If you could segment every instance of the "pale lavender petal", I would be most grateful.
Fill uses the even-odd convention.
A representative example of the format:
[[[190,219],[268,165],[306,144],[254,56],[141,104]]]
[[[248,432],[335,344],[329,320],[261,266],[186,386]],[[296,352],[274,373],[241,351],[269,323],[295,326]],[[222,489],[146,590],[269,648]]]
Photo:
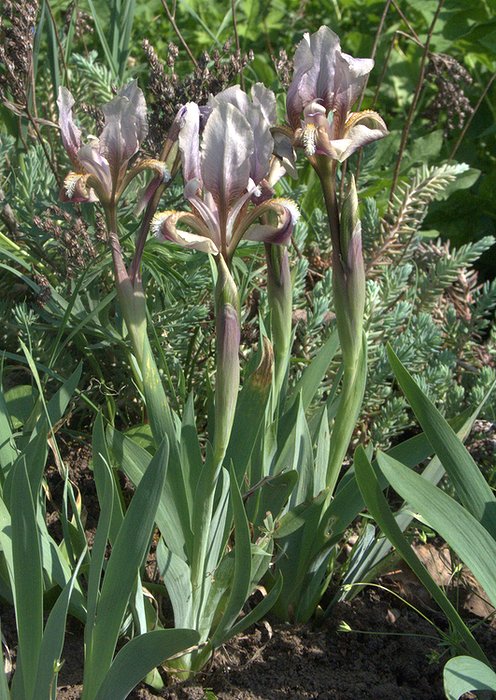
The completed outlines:
[[[267,177],[274,148],[274,140],[271,133],[269,125],[260,109],[254,105],[250,105],[245,115],[251,127],[253,135],[253,151],[250,157],[250,177],[257,186],[263,179]]]
[[[298,174],[296,168],[296,155],[293,146],[293,135],[289,136],[282,128],[276,128],[272,130],[272,134],[274,141],[274,153],[281,162],[286,172],[294,179],[298,179]]]
[[[294,56],[294,72],[293,79],[288,89],[286,103],[286,107],[288,120],[293,130],[297,129],[300,123],[300,119],[305,105],[303,98],[303,93],[307,99],[307,103],[315,99],[314,88],[309,96],[306,85],[302,95],[299,90],[304,77],[313,68],[314,60],[310,46],[310,35],[306,33],[302,41],[299,43]]]
[[[250,156],[254,147],[252,131],[248,122],[238,109],[231,104],[221,103],[212,112],[207,122],[202,140],[201,169],[204,188],[210,192],[216,204],[221,217],[226,217],[232,203],[236,201],[247,188],[250,172]]]
[[[230,87],[214,96],[209,97],[209,105],[213,108],[222,104],[230,104],[237,108],[246,119],[251,127],[254,139],[254,148],[250,160],[250,176],[257,185],[267,175],[273,148],[273,139],[270,131],[271,119],[275,122],[275,95],[260,83],[252,87],[253,103],[249,100],[248,96],[238,85]]]
[[[123,175],[130,159],[138,150],[148,131],[145,100],[142,92],[138,87],[136,81],[132,81],[111,101],[103,107],[105,119],[105,125],[100,138],[100,151],[110,164],[113,179],[116,184]]]
[[[86,172],[90,174],[100,182],[106,194],[110,197],[112,193],[112,177],[109,163],[105,157],[101,155],[98,149],[91,145],[87,144],[78,151],[77,157]]]
[[[186,249],[192,249],[215,255],[219,252],[217,247],[213,241],[209,238],[208,233],[194,215],[184,212],[168,211],[156,215],[153,220],[152,225],[152,229],[157,238],[160,240],[177,244]],[[181,220],[199,233],[193,233],[177,228],[177,223]]]
[[[338,52],[336,56],[334,91],[331,103],[329,107],[335,111],[334,120],[335,121],[334,128],[338,134],[343,127],[349,111],[358,98],[362,90],[368,75],[374,66],[374,61],[371,59],[364,59],[354,58],[344,53]]]
[[[74,99],[69,90],[64,87],[60,87],[57,102],[59,113],[59,124],[61,131],[62,140],[64,147],[70,158],[73,164],[78,165],[77,154],[81,146],[81,132],[74,123],[72,113],[72,109],[74,105]]]
[[[181,152],[182,161],[183,177],[185,183],[200,178],[200,148],[199,143],[200,121],[200,111],[198,105],[192,102],[184,106],[181,118],[181,124],[179,134],[179,148]]]
[[[251,95],[253,104],[261,110],[265,119],[270,126],[275,125],[277,117],[276,112],[276,99],[273,91],[267,88],[261,83],[255,83],[251,89]]]
[[[243,115],[247,111],[250,103],[247,94],[237,85],[228,88],[219,93],[214,96],[210,96],[209,101],[209,105],[212,109],[223,103],[227,103],[235,106]]]

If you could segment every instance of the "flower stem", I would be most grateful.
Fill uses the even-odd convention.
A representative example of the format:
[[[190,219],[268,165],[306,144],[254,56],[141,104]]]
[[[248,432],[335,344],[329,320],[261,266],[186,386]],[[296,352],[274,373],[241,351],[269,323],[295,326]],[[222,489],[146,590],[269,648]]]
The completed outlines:
[[[330,494],[334,491],[359,415],[365,390],[367,358],[366,340],[363,331],[363,321],[365,298],[365,277],[361,247],[360,226],[355,206],[348,206],[347,216],[340,217],[336,193],[336,163],[325,157],[316,157],[313,165],[320,179],[327,212],[332,242],[333,290],[336,320],[343,358],[343,376],[338,409],[333,423],[326,484]],[[353,187],[350,198],[354,196],[356,204],[356,192]]]

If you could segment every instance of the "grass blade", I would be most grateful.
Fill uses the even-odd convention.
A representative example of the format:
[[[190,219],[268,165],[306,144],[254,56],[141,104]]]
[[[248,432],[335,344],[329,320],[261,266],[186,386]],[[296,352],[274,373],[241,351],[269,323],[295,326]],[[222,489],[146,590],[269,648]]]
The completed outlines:
[[[319,350],[311,362],[305,370],[293,389],[288,399],[286,410],[288,410],[300,393],[304,411],[308,408],[320,385],[326,373],[331,362],[339,348],[339,339],[337,331],[334,331]]]
[[[436,584],[426,569],[417,557],[398,526],[382,491],[373,468],[365,452],[362,447],[357,447],[354,461],[357,481],[363,497],[369,511],[380,528],[418,578],[447,617],[470,653],[486,663],[486,657],[471,633],[440,587]],[[412,473],[410,469],[400,465],[405,472]],[[394,460],[396,465],[400,464]]]
[[[199,633],[193,630],[177,628],[179,629],[154,630],[134,638],[125,645],[116,656],[109,671],[94,700],[124,700],[140,681],[154,668],[182,651],[186,651],[197,644],[199,640]]]
[[[496,673],[489,667],[480,661],[469,656],[458,656],[449,660],[445,666],[443,674],[444,686],[445,693],[448,700],[457,700],[466,693],[472,691],[496,691]]]
[[[93,0],[88,0],[88,4],[92,15],[96,31],[108,65],[114,79],[118,78],[118,68],[115,62],[110,48],[105,35],[105,30],[100,21],[94,5]]]
[[[211,641],[213,648],[220,646],[225,640],[231,636],[230,629],[234,623],[245,603],[249,593],[251,581],[251,546],[249,526],[240,492],[235,475],[231,472],[230,484],[231,488],[231,498],[236,536],[236,542],[234,550],[235,559],[234,566],[234,573],[231,585],[229,598],[220,621]]]
[[[136,576],[143,562],[151,537],[157,509],[163,490],[169,454],[168,442],[165,438],[142,478],[129,506],[111,553],[107,566],[96,613],[96,620],[92,634],[91,654],[86,662],[83,699],[93,700],[111,665],[125,611],[136,580]]]
[[[21,673],[25,700],[36,699],[36,676],[43,633],[43,582],[41,552],[36,517],[35,503],[32,494],[24,457],[16,466],[13,477],[11,505],[12,531],[12,551],[15,582],[15,605],[19,654],[16,674]]]
[[[469,511],[448,495],[397,461],[379,453],[377,459],[380,468],[392,486],[434,530],[440,534],[472,572],[486,592],[492,604],[496,608],[496,542],[484,527]],[[488,509],[494,505],[489,502]]]
[[[60,660],[64,644],[65,629],[67,614],[71,597],[80,568],[86,554],[85,550],[78,561],[70,580],[53,606],[45,626],[39,657],[38,669],[35,686],[38,697],[49,698],[51,689],[57,677],[56,668]]]
[[[444,467],[454,486],[458,497],[463,504],[472,514],[487,530],[496,540],[496,498],[473,459],[453,430],[437,409],[421,390],[394,353],[391,348],[388,348],[389,360],[396,377],[420,424],[429,441]]]

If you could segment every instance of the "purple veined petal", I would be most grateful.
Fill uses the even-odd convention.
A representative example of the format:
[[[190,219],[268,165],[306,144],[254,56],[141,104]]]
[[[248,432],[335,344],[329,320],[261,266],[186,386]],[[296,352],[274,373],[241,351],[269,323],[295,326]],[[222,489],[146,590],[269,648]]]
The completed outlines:
[[[183,109],[178,140],[181,154],[183,175],[184,182],[187,183],[192,180],[199,180],[201,176],[200,165],[200,143],[199,139],[200,127],[200,111],[198,105],[192,102],[187,104]]]
[[[275,95],[263,85],[258,84],[252,88],[253,104],[246,93],[238,86],[228,88],[215,96],[210,97],[209,104],[214,107],[224,103],[230,104],[237,108],[248,122],[251,128],[254,140],[254,147],[250,159],[250,176],[257,185],[268,173],[273,147],[273,138],[270,132],[270,117],[275,121]]]
[[[250,156],[254,147],[252,131],[248,122],[238,109],[230,104],[222,103],[214,108],[207,122],[202,140],[201,161],[201,171],[204,188],[211,194],[217,206],[219,216],[225,219],[232,203],[236,201],[246,190],[250,174]]]
[[[110,197],[112,193],[112,177],[109,163],[105,157],[103,157],[97,148],[88,144],[82,147],[78,152],[78,159],[86,172],[99,181],[107,196]]]
[[[247,191],[234,203],[229,212],[226,225],[226,241],[228,246],[230,245],[234,235],[235,235],[235,229],[239,229],[239,225],[237,226],[237,220],[241,213],[244,206],[249,202],[252,197],[259,189],[257,185],[250,179]],[[236,246],[239,241],[239,237],[236,237],[235,244]]]
[[[289,244],[295,225],[300,215],[297,205],[291,200],[283,198],[278,198],[266,202],[258,207],[252,212],[250,218],[254,221],[260,217],[263,213],[274,212],[277,216],[277,225],[257,224],[249,225],[245,230],[243,237],[248,240],[283,245]]]
[[[310,35],[306,32],[302,41],[298,45],[294,57],[294,73],[292,81],[288,89],[286,103],[287,118],[293,130],[297,129],[299,125],[304,106],[303,96],[300,92],[300,85],[304,77],[311,69],[314,63],[314,60],[310,46]],[[308,89],[305,85],[304,95],[308,98]],[[315,98],[313,91],[308,101],[310,101]]]
[[[81,146],[81,132],[75,124],[73,120],[72,111],[74,104],[74,99],[69,90],[64,87],[60,87],[57,102],[59,113],[59,124],[61,131],[62,141],[65,149],[68,154],[71,161],[74,165],[78,165],[77,154]]]
[[[358,98],[362,90],[368,75],[374,66],[374,61],[371,59],[366,59],[354,58],[346,54],[339,52],[336,56],[336,65],[334,91],[331,107],[335,113],[334,120],[335,122],[334,127],[337,138],[343,128],[349,112],[351,108]]]
[[[133,80],[126,85],[117,95],[126,98],[129,102],[129,106],[126,115],[126,117],[133,121],[136,135],[139,145],[144,141],[148,134],[148,124],[146,103],[143,92],[138,86],[137,81]]]
[[[259,108],[268,124],[271,126],[275,125],[277,119],[276,108],[276,99],[273,91],[269,89],[262,83],[257,83],[252,86],[251,90],[252,104]]]
[[[218,215],[215,203],[212,198],[207,196],[202,199],[199,193],[199,180],[192,180],[184,187],[184,196],[190,203],[202,220],[206,228],[209,232],[209,236],[220,246],[220,236]]]
[[[366,81],[367,77],[374,67],[374,60],[367,58],[355,58],[345,53],[339,52],[336,57],[335,83],[334,90],[337,99],[341,93],[346,93],[349,111],[358,98]]]
[[[103,107],[105,122],[104,128],[100,136],[100,152],[108,161],[112,174],[113,181],[116,185],[122,177],[130,159],[138,150],[141,143],[147,135],[148,129],[146,113],[146,103],[142,92],[138,87],[136,81],[132,81],[118,93],[116,97]]]
[[[199,220],[192,214],[187,212],[167,211],[155,215],[151,227],[156,237],[160,240],[177,244],[184,248],[197,250],[206,253],[217,255],[219,251],[216,245],[209,237],[208,232]],[[181,220],[193,229],[198,233],[193,233],[177,228],[177,223]]]

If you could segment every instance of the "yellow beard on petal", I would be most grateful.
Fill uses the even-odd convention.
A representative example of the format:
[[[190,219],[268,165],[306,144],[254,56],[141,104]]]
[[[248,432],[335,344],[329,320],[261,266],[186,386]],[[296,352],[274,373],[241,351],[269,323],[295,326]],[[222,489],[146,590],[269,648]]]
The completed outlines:
[[[305,152],[306,156],[313,156],[316,151],[316,144],[318,133],[317,127],[313,124],[306,124],[303,128],[301,138]]]
[[[74,172],[70,172],[64,180],[64,189],[67,196],[70,200],[73,197],[77,186],[80,181],[81,183],[82,189],[86,194],[86,189],[85,182],[87,175],[79,173]]]

